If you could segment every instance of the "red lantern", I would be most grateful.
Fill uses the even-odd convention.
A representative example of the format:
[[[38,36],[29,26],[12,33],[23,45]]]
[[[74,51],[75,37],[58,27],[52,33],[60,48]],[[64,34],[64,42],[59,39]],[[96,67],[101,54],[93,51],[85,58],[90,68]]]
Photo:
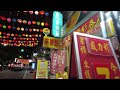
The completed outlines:
[[[45,26],[48,26],[48,23],[46,21]]]
[[[6,17],[5,16],[1,16],[0,18],[3,20],[6,20]]]
[[[32,29],[29,29],[30,32],[32,32]]]
[[[45,13],[45,11],[40,11],[39,13],[42,15],[46,14]]]
[[[32,21],[32,24],[36,24],[36,21]]]
[[[0,24],[0,28],[1,27],[4,25]]]
[[[18,36],[18,34],[15,34],[15,36]]]
[[[43,32],[42,28],[41,30],[40,28],[40,32]]]
[[[8,29],[11,29],[11,27],[12,26],[8,25]]]

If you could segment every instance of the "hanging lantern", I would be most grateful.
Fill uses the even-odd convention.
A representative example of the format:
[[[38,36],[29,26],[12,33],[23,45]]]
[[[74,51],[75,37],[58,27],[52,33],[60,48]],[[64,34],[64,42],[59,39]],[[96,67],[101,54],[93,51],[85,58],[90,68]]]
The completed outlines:
[[[45,26],[48,26],[48,23],[46,21]]]
[[[40,25],[40,22],[38,20],[37,25]]]
[[[16,37],[12,38],[15,40],[16,40]]]
[[[18,34],[15,34],[15,36],[18,36]]]
[[[29,29],[30,32],[32,32],[32,29]]]
[[[35,36],[38,37],[37,33]]]
[[[6,27],[7,26],[3,25],[3,29],[6,29]]]
[[[6,27],[9,29],[11,29],[11,26],[9,25]]]
[[[22,20],[21,19],[17,19],[17,22],[22,23]]]
[[[33,14],[33,11],[29,11],[30,14]]]
[[[2,34],[0,31],[0,36]]]
[[[22,34],[22,36],[25,36],[25,34]]]
[[[20,27],[17,27],[18,32],[20,29]]]
[[[1,34],[0,37],[1,38],[2,38]]]
[[[6,20],[6,17],[4,16],[0,16],[0,17],[2,20]]]
[[[35,30],[38,32],[39,32],[39,29]]]
[[[31,39],[34,40],[34,38]]]
[[[41,34],[38,36],[41,37]]]
[[[28,34],[26,34],[26,37],[28,37]]]
[[[7,36],[10,36],[10,33],[7,33]]]
[[[25,31],[28,31],[28,28],[25,28]]]
[[[33,30],[34,31],[36,31],[35,27]]]
[[[11,34],[11,36],[14,36],[14,34]]]
[[[37,11],[35,11],[35,15],[38,15],[40,13]]]
[[[42,21],[41,26],[44,26],[44,22],[43,23]]]
[[[23,23],[26,24],[28,22],[25,20],[23,20]]]
[[[49,13],[47,12],[44,14],[47,16],[49,16]]]
[[[40,28],[40,32],[43,32],[42,28],[41,30]]]
[[[11,20],[14,22],[18,21],[14,18]]]
[[[22,26],[21,31],[24,31],[24,28]]]
[[[21,34],[18,36],[21,37]]]
[[[14,26],[11,28],[14,30],[17,28]]]
[[[44,15],[46,13],[43,11],[38,12],[42,15]]]
[[[28,21],[28,25],[31,25],[31,21]]]
[[[4,25],[0,24],[0,28],[1,27]]]
[[[37,40],[37,38],[34,39]]]
[[[32,21],[32,24],[36,24],[36,21]]]
[[[7,21],[10,22],[11,22],[11,18],[7,18]]]

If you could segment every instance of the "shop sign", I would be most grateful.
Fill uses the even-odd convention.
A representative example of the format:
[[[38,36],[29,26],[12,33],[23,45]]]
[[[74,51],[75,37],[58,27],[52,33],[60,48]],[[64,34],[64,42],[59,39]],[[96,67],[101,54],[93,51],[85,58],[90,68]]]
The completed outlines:
[[[74,42],[76,58],[77,71],[78,73],[79,79],[120,79],[120,68],[119,63],[113,48],[111,43],[109,39],[106,39],[95,36],[90,35],[76,32],[74,32]]]
[[[80,26],[74,31],[77,32],[78,32],[90,34],[97,36],[102,36],[102,32],[100,26],[100,16],[98,11],[95,15],[94,15]]]
[[[61,12],[55,11],[54,10],[53,15],[52,28],[52,35],[55,37],[61,37],[61,33],[64,31],[61,32],[61,29],[63,25],[63,16]]]
[[[48,61],[46,60],[38,60],[37,63],[37,68],[36,75],[36,79],[48,79]]]
[[[52,37],[44,36],[43,41],[43,47],[55,49],[57,49],[61,48],[60,45],[62,41],[62,39],[60,39]]]

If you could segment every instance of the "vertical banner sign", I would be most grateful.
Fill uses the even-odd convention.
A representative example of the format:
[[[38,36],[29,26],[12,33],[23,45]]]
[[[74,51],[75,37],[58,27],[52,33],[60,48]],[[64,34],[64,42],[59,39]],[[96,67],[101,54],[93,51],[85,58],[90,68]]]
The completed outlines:
[[[120,68],[119,63],[118,61],[115,53],[111,43],[109,39],[106,39],[95,36],[90,35],[76,32],[74,32],[74,41],[75,51],[77,63],[76,62],[77,67],[77,71],[78,73],[79,79],[120,79]]]
[[[61,37],[61,33],[64,33],[62,32],[64,31],[61,32],[61,29],[63,25],[63,16],[61,12],[55,11],[53,12],[53,16],[52,29],[52,35],[55,37]]]
[[[51,55],[51,72],[52,74],[56,74],[56,67],[58,58],[57,55],[57,50],[52,50]]]
[[[100,16],[98,11],[95,15],[94,15],[80,26],[74,31],[77,32],[78,32],[90,34],[97,36],[101,36],[102,38],[102,32],[100,26]]]
[[[48,79],[48,61],[44,60],[38,60],[37,62],[37,66],[36,79]]]
[[[66,52],[62,50],[58,50],[58,55],[57,68],[57,72],[64,73],[65,64],[66,56]]]

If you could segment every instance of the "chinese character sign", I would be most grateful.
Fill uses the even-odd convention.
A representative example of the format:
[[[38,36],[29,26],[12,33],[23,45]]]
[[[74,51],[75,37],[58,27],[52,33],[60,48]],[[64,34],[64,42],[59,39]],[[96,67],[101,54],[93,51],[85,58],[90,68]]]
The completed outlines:
[[[37,67],[36,78],[40,78],[38,79],[42,78],[47,79],[48,77],[48,61],[46,60],[38,60],[37,63]]]
[[[100,18],[99,13],[97,13],[94,15],[80,26],[74,31],[77,32],[78,32],[90,34],[98,36],[102,36],[102,32],[100,26]]]
[[[54,10],[53,15],[52,28],[52,35],[55,37],[61,37],[61,31],[63,24],[63,16],[61,12],[55,11]]]
[[[116,56],[113,48],[111,43],[109,39],[106,39],[95,36],[90,35],[76,32],[74,32],[74,40],[75,52],[77,59],[76,57],[76,61],[77,65],[76,63],[78,69],[77,70],[79,78],[80,79],[119,79],[120,77],[120,68],[119,63]]]
[[[61,39],[56,38],[52,37],[44,36],[43,41],[43,47],[56,49],[60,48],[60,43]]]

